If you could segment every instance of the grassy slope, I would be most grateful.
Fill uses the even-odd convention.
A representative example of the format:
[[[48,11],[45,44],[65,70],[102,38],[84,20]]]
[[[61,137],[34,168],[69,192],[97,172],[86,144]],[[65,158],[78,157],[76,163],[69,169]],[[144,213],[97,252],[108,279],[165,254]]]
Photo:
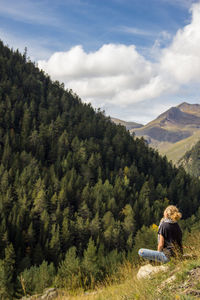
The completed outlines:
[[[194,274],[196,269],[200,271],[200,231],[194,235],[188,236],[187,241],[183,244],[188,247],[186,252],[190,254],[196,255],[196,259],[192,259],[172,261],[167,264],[169,268],[167,272],[162,272],[153,276],[149,279],[141,280],[137,280],[136,275],[139,268],[128,263],[122,267],[114,277],[107,280],[103,286],[97,287],[95,291],[89,291],[88,293],[80,292],[76,295],[71,295],[64,290],[57,299],[58,300],[111,300],[133,300],[137,299],[144,300],[169,300],[174,299],[185,300],[200,299],[200,275],[196,273],[196,277],[190,274]],[[162,283],[174,274],[177,278],[171,283]],[[191,245],[194,245],[194,249],[190,250]],[[146,264],[146,262],[141,262],[141,264]],[[194,294],[199,292],[199,296]]]
[[[186,139],[180,141],[174,144],[170,143],[163,143],[159,145],[158,150],[161,155],[166,155],[168,159],[173,161],[173,163],[177,164],[178,160],[183,157],[184,154],[189,150],[199,141],[200,137],[200,131],[197,131],[191,136]]]

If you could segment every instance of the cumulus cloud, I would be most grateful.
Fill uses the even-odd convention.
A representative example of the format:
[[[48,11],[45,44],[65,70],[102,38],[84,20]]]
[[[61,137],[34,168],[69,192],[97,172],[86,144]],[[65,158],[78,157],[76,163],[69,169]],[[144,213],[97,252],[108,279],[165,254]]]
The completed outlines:
[[[98,51],[90,53],[86,53],[81,46],[77,46],[66,52],[59,52],[52,55],[48,61],[39,61],[38,63],[39,67],[43,69],[55,79],[59,79],[65,83],[67,87],[74,89],[82,98],[89,100],[100,101],[117,102],[122,105],[135,101],[140,101],[142,97],[141,92],[137,94],[138,91],[143,90],[150,89],[149,83],[153,81],[152,86],[154,90],[155,80],[156,82],[156,73],[151,63],[137,52],[135,46],[131,46],[108,44],[101,47]]]
[[[169,48],[164,50],[162,55],[161,62],[161,70],[164,72],[169,74],[179,84],[186,84],[192,81],[200,82],[200,3],[197,3],[193,5],[191,10],[192,14],[192,20],[190,24],[179,30],[174,38],[172,43]]]
[[[154,62],[146,59],[139,53],[134,45],[129,46],[123,45],[110,44],[104,45],[96,51],[88,53],[79,45],[72,48],[68,51],[54,53],[47,61],[43,60],[39,61],[38,65],[55,79],[64,82],[67,88],[72,88],[84,101],[88,101],[97,107],[101,107],[114,104],[123,107],[139,102],[157,98],[157,97],[175,93],[184,85],[200,81],[200,2],[192,5],[191,11],[192,17],[191,22],[182,29],[177,32],[169,46],[164,49],[160,49],[159,56]],[[164,38],[170,39],[166,32]]]

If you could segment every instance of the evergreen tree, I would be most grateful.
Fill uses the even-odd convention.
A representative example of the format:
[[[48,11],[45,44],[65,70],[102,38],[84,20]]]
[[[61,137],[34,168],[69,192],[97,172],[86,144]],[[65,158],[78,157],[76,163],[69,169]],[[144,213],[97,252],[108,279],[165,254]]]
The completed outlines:
[[[84,255],[82,263],[82,268],[85,275],[85,278],[87,278],[87,284],[92,287],[93,287],[96,280],[98,280],[98,275],[99,269],[98,271],[97,254],[97,249],[93,240],[90,238],[87,249],[84,251]]]
[[[5,256],[4,260],[0,260],[0,293],[1,299],[12,299],[14,294],[14,286],[13,281],[15,269],[15,254],[14,249],[12,244],[10,244],[6,247],[5,252]]]
[[[77,256],[75,247],[71,247],[67,252],[65,256],[65,258],[59,265],[58,271],[56,279],[56,283],[59,287],[72,288],[74,289],[80,286],[81,282],[80,269],[80,260]]]

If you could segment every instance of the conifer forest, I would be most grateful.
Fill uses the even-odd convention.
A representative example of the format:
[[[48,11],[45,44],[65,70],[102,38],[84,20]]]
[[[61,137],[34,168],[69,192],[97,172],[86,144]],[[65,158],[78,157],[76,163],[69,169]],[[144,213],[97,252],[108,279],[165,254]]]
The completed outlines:
[[[0,216],[0,299],[20,298],[25,294],[24,289],[30,294],[39,291],[48,286],[55,285],[59,287],[92,287],[114,271],[124,258],[134,259],[139,234],[154,223],[158,225],[164,209],[169,203],[177,205],[183,214],[183,220],[198,212],[200,195],[200,179],[188,175],[183,168],[176,168],[169,162],[146,144],[145,140],[134,137],[123,126],[114,124],[100,109],[96,110],[89,104],[84,104],[72,90],[65,90],[63,83],[55,82],[28,59],[26,51],[22,54],[9,48],[0,41]]]

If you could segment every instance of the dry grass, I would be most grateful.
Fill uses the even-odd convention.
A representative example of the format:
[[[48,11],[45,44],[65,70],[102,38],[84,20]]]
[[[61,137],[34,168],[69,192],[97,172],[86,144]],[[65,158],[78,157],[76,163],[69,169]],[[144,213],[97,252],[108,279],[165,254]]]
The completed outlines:
[[[126,265],[122,266],[118,273],[114,276],[106,281],[103,286],[97,287],[95,291],[89,291],[85,293],[83,292],[76,295],[69,294],[65,292],[63,295],[58,297],[57,300],[89,300],[132,300],[136,299],[145,300],[156,300],[159,295],[157,288],[158,284],[161,279],[161,277],[155,276],[150,280],[138,280],[136,276],[139,269],[128,263]],[[162,279],[163,278],[166,279],[166,274],[162,274]],[[164,300],[170,299],[166,295],[165,298],[159,298],[160,299],[166,299]]]
[[[185,300],[200,299],[200,298],[193,296],[183,294],[185,293],[180,288],[181,284],[186,280],[189,271],[193,268],[200,267],[200,232],[188,236],[184,246],[186,246],[185,251],[188,255],[189,259],[175,260],[168,263],[169,269],[167,272],[158,274],[153,276],[149,279],[142,280],[138,280],[136,276],[139,268],[129,263],[124,264],[115,275],[110,278],[107,278],[105,282],[101,286],[97,286],[95,290],[86,292],[82,291],[77,291],[73,294],[66,291],[60,291],[60,294],[56,300],[170,300],[174,299],[179,300]],[[176,273],[176,280],[170,284],[162,284],[166,280]],[[196,285],[200,287],[200,283]]]
[[[168,160],[172,160],[175,165],[181,157],[182,158],[184,154],[188,151],[199,141],[200,135],[200,131],[197,131],[191,136],[187,138],[173,144],[171,143],[160,143],[160,145],[158,145],[158,150],[161,155],[166,155],[168,159]]]

